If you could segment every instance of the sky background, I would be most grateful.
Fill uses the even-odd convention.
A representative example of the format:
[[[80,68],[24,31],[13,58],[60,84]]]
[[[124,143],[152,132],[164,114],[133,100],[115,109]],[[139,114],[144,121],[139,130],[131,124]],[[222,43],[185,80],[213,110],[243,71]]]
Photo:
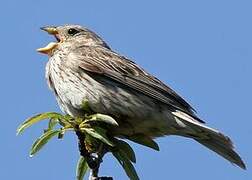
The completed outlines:
[[[28,154],[31,144],[41,133],[46,124],[40,123],[27,130],[22,136],[16,136],[16,127],[27,118],[39,112],[54,111],[60,112],[53,94],[49,90],[45,81],[44,74],[47,57],[37,53],[35,49],[43,46],[53,39],[38,28],[45,25],[59,25],[69,23],[74,23],[83,25],[98,33],[116,51],[132,59],[147,70],[169,85],[190,103],[197,111],[199,116],[206,121],[209,126],[214,127],[229,135],[235,143],[236,148],[247,164],[248,170],[244,171],[236,167],[209,150],[189,139],[177,137],[167,137],[158,139],[161,151],[157,152],[139,145],[133,144],[137,157],[137,162],[135,166],[141,179],[145,180],[162,179],[173,179],[180,180],[184,179],[205,180],[221,179],[238,180],[252,180],[251,166],[252,162],[252,146],[251,142],[252,128],[251,110],[252,94],[252,25],[251,21],[252,13],[252,0],[213,0],[209,1],[195,0],[159,1],[129,0],[125,1],[111,0],[103,1],[99,0],[79,1],[40,0],[32,1],[9,0],[2,1],[0,6],[1,34],[1,69],[0,73],[1,91],[0,95],[1,101],[0,160],[0,179],[41,180],[69,180],[75,178],[75,168],[78,157],[76,137],[68,133],[62,141],[55,139],[46,146],[37,156],[30,158]],[[112,175],[115,180],[128,180],[123,170],[109,154],[103,161],[101,171],[101,175]]]

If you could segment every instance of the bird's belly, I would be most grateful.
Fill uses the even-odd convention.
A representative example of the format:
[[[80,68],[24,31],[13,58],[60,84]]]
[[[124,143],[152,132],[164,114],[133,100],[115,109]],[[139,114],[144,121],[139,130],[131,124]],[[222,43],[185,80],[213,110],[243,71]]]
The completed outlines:
[[[157,103],[156,101],[142,94],[126,88],[118,83],[108,80],[97,80],[87,74],[83,73],[82,74],[81,82],[77,77],[79,74],[72,75],[74,76],[69,79],[64,79],[64,82],[60,83],[57,88],[58,98],[57,98],[62,110],[74,117],[79,116],[83,114],[82,103],[87,100],[90,107],[94,112],[107,114],[115,117],[118,122],[119,120],[120,128],[114,129],[116,134],[121,134],[128,135],[141,133],[142,134],[146,134],[152,136],[159,136],[171,134],[172,128],[175,122],[173,117],[165,105]]]

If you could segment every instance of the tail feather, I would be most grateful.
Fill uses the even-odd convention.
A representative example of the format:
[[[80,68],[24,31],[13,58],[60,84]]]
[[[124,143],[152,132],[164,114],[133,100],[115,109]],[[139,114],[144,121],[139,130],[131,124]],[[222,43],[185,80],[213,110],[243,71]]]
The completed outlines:
[[[198,142],[215,152],[226,159],[232,163],[233,163],[242,168],[242,169],[246,169],[246,166],[239,155],[236,153],[232,147],[228,145],[230,143],[228,142],[224,143],[226,144],[219,144],[223,142],[218,140],[221,138],[224,138],[220,136],[217,137],[205,140],[203,139],[194,139]]]
[[[242,169],[246,169],[246,166],[239,155],[235,152],[232,141],[231,142],[230,138],[224,135],[218,131],[214,129],[207,127],[207,126],[196,121],[190,116],[182,112],[178,111],[177,111],[173,113],[186,127],[189,127],[190,131],[184,131],[186,132],[184,136],[193,138],[195,140],[218,154],[232,163],[233,163],[242,168]]]

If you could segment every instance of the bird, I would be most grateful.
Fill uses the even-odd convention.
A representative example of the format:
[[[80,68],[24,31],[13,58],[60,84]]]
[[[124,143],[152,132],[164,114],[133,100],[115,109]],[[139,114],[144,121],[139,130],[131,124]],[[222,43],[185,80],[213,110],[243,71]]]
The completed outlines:
[[[37,49],[38,52],[45,54],[49,57],[46,67],[46,77],[49,88],[53,91],[60,107],[63,112],[73,117],[80,117],[84,115],[83,106],[83,102],[87,101],[90,109],[96,113],[103,113],[115,118],[119,125],[118,127],[113,127],[110,132],[115,136],[122,137],[128,137],[136,135],[143,135],[153,139],[164,136],[175,135],[193,139],[221,156],[227,160],[243,169],[246,169],[246,165],[236,151],[230,138],[221,132],[206,125],[204,121],[199,118],[192,106],[167,85],[149,73],[130,59],[112,50],[108,44],[98,35],[94,32],[85,27],[78,25],[67,24],[56,26],[45,26],[40,28],[56,38],[55,42],[50,42],[47,46]]]

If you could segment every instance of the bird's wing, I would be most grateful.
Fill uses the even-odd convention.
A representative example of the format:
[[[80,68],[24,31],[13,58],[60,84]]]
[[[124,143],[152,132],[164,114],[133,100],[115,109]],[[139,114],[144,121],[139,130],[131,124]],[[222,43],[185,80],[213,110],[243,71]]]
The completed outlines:
[[[133,62],[122,56],[106,48],[100,47],[94,47],[82,46],[79,47],[69,54],[69,58],[75,58],[75,60],[79,61],[79,65],[81,69],[90,73],[100,74],[101,75],[137,91],[158,101],[168,105],[171,109],[175,110],[179,110],[189,114],[190,115],[200,122],[203,123],[194,113],[194,109],[182,98],[174,91],[159,80],[145,71],[139,67]]]

